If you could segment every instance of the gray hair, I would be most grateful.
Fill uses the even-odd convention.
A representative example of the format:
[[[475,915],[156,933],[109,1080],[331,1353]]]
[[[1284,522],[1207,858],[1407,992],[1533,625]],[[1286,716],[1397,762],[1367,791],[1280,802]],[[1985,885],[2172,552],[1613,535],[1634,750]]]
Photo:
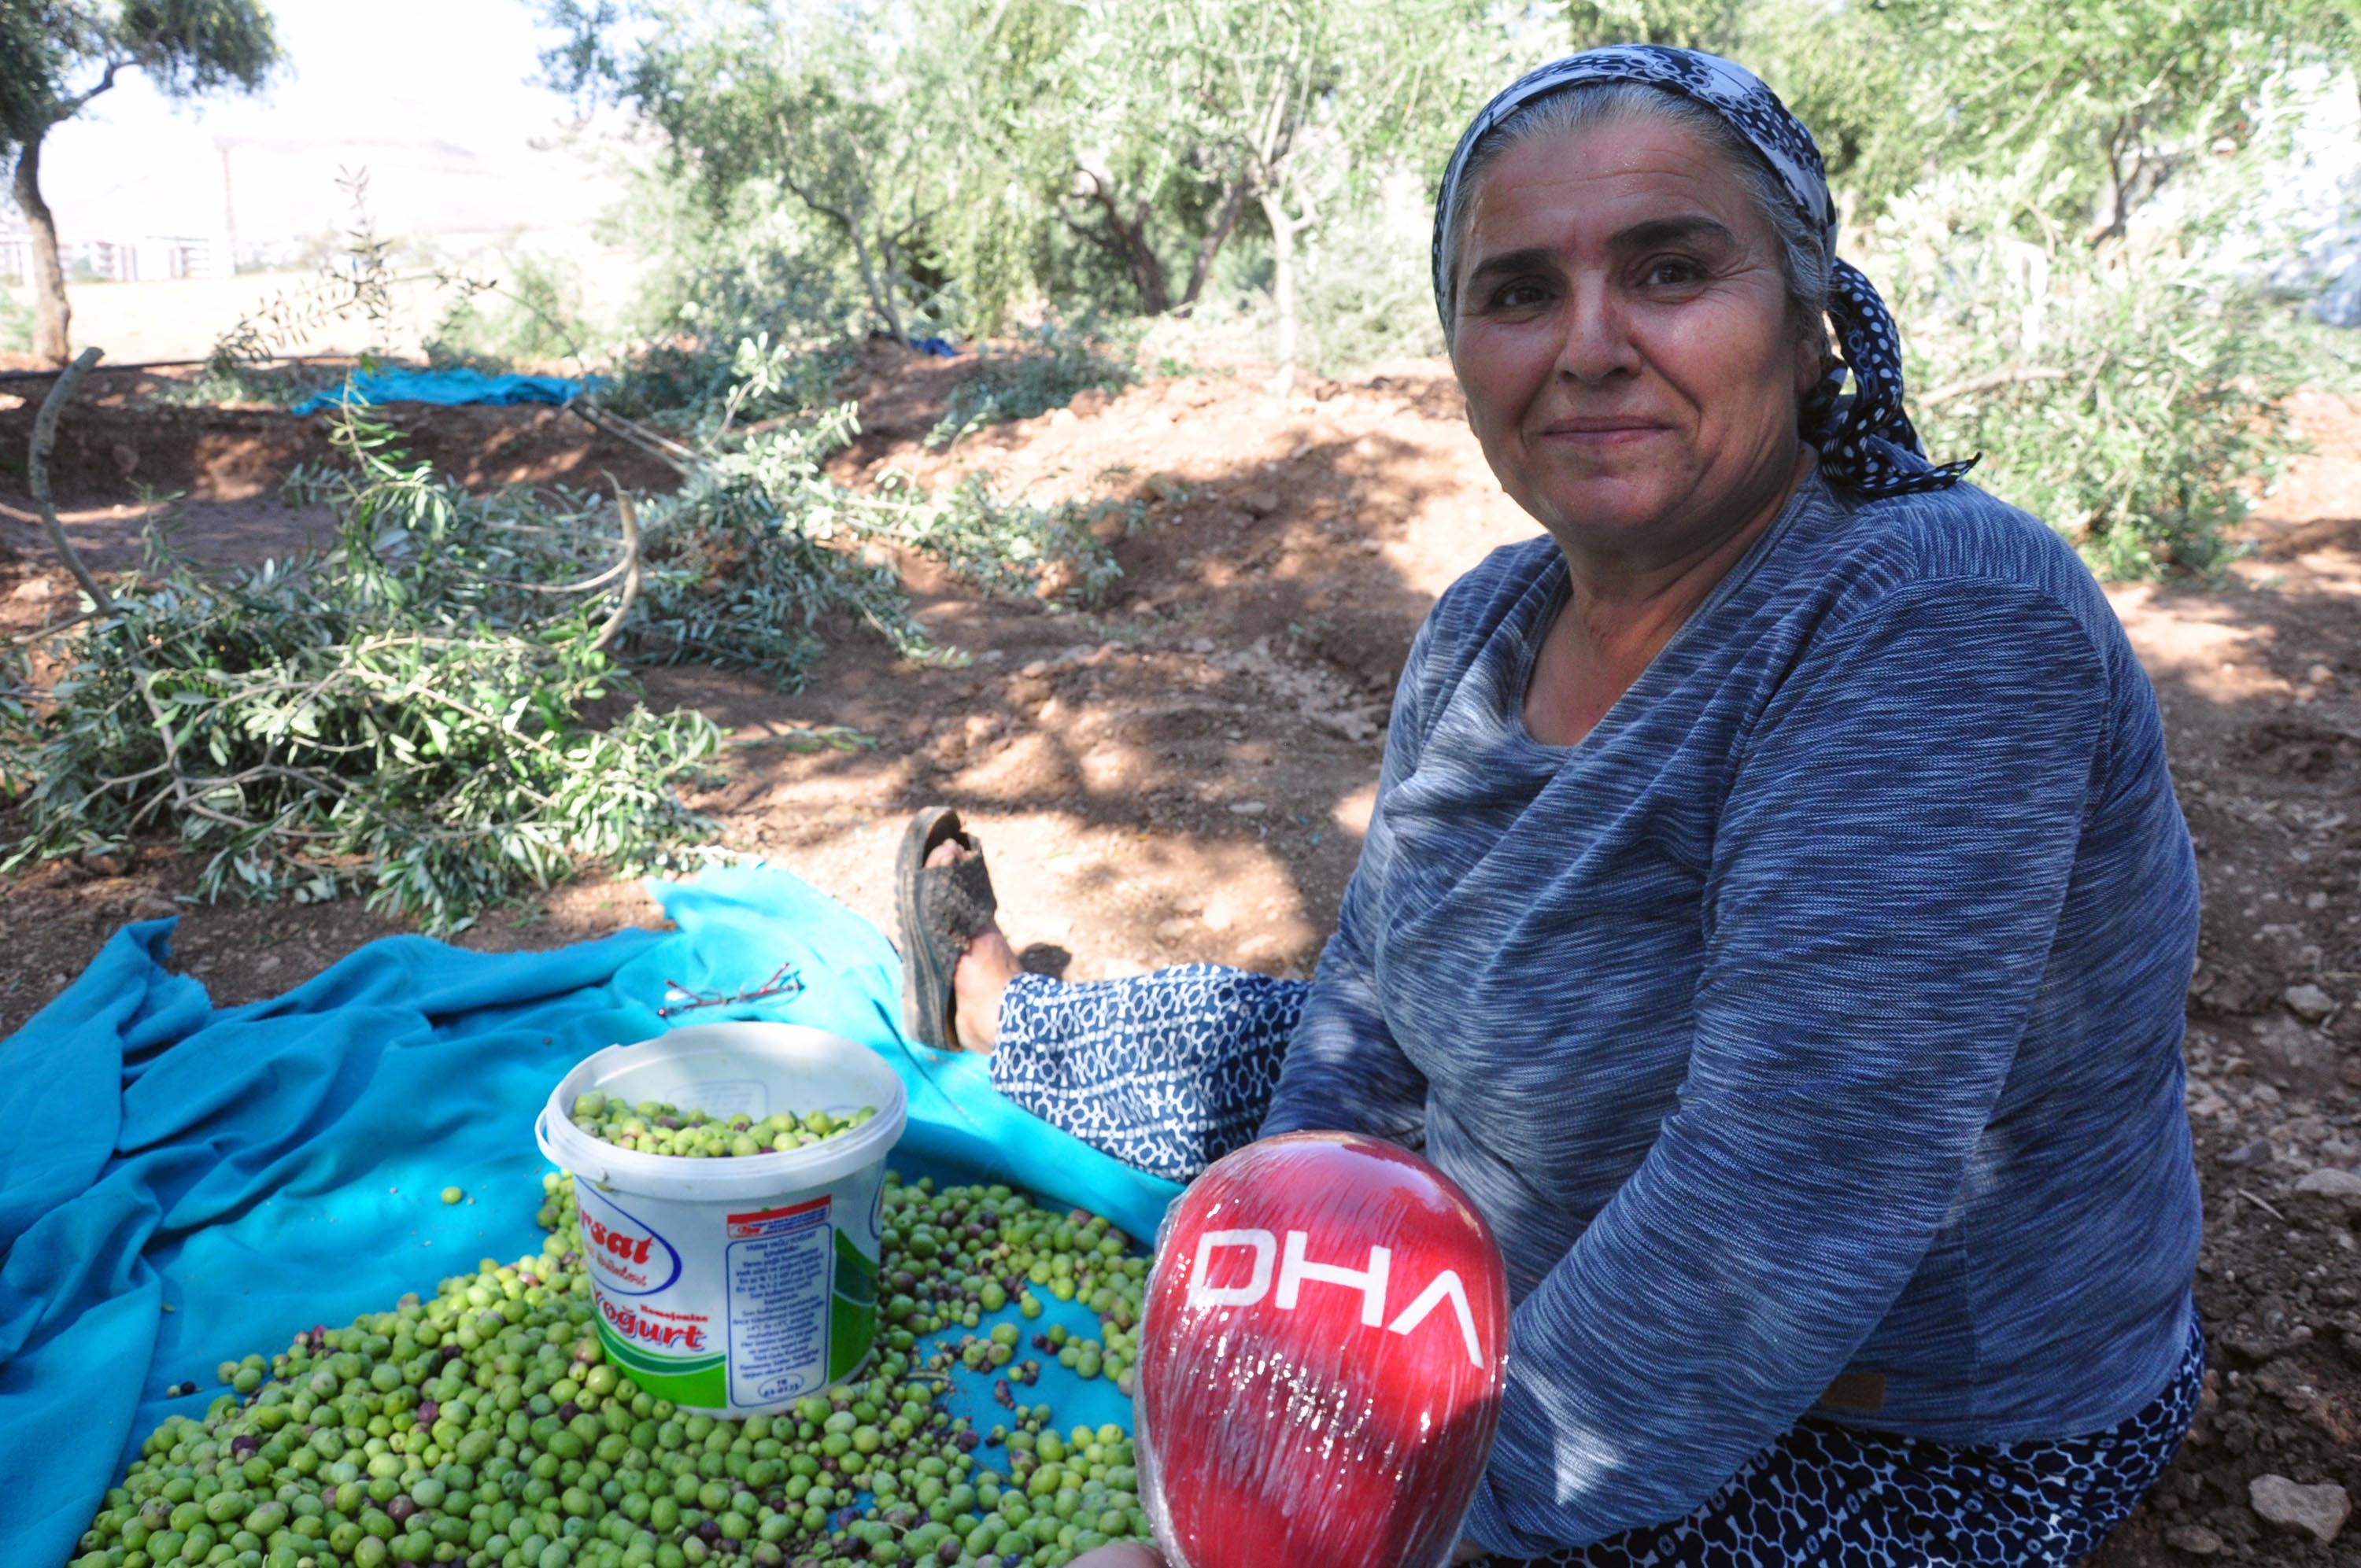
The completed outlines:
[[[1457,262],[1472,224],[1476,195],[1487,172],[1509,149],[1529,139],[1590,129],[1624,119],[1645,116],[1689,129],[1722,155],[1741,179],[1776,236],[1788,301],[1802,321],[1821,329],[1829,302],[1832,247],[1819,222],[1803,212],[1778,171],[1718,113],[1679,93],[1642,82],[1609,81],[1578,85],[1545,95],[1514,111],[1482,137],[1467,153],[1455,190],[1444,194],[1454,219],[1445,238],[1441,275],[1446,294],[1441,305],[1447,347],[1455,340],[1459,282]]]

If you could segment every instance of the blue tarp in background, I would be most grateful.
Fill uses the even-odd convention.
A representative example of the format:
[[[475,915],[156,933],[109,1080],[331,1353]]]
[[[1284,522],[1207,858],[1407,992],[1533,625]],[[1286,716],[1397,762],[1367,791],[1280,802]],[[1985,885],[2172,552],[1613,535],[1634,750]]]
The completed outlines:
[[[216,1010],[200,982],[163,968],[170,920],[126,926],[67,991],[0,1047],[0,1566],[49,1568],[66,1560],[127,1455],[167,1413],[201,1414],[220,1391],[213,1368],[251,1352],[274,1353],[313,1323],[340,1324],[478,1265],[538,1250],[543,1162],[530,1129],[552,1086],[586,1054],[668,1028],[654,1014],[669,981],[719,995],[756,987],[785,961],[807,981],[798,997],[701,1010],[680,1021],[755,1016],[824,1027],[877,1048],[906,1079],[911,1122],[892,1162],[907,1174],[1012,1182],[1059,1202],[1093,1208],[1145,1241],[1177,1188],[1137,1173],[1022,1113],[991,1091],[983,1060],[909,1045],[898,1030],[898,959],[874,927],[784,872],[745,866],[654,889],[678,930],[627,933],[542,953],[479,954],[411,937],[377,941],[279,999]],[[1083,1386],[1051,1363],[1038,1392],[1063,1424],[1129,1420],[1104,1382]],[[952,1405],[988,1427],[994,1418],[983,1388],[961,1388]],[[1080,1306],[1049,1300],[1046,1319],[1090,1332]],[[192,1378],[201,1392],[171,1400],[161,1390]],[[455,1184],[473,1201],[445,1206],[438,1193]]]
[[[539,404],[563,406],[593,386],[596,380],[514,374],[494,376],[472,369],[418,370],[395,368],[373,371],[357,371],[339,385],[313,393],[291,406],[291,411],[298,417],[350,401],[363,405],[406,401],[445,405],[475,404]]]

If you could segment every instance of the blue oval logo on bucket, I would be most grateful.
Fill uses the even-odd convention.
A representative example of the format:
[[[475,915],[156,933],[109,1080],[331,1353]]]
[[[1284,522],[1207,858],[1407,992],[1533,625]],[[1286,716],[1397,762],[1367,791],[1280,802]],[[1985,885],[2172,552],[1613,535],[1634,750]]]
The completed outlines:
[[[602,1291],[620,1296],[646,1296],[666,1289],[681,1277],[681,1258],[676,1249],[657,1232],[584,1184],[577,1183],[577,1211],[585,1248]]]

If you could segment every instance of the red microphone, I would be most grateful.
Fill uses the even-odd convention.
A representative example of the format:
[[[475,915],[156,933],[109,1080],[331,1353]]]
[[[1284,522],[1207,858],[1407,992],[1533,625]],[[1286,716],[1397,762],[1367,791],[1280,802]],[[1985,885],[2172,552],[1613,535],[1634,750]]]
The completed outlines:
[[[1499,1418],[1509,1328],[1508,1291],[1500,1255],[1488,1227],[1461,1190],[1430,1165],[1393,1145],[1357,1135],[1301,1132],[1256,1143],[1214,1163],[1168,1212],[1148,1287],[1136,1383],[1136,1433],[1144,1507],[1170,1568],[1433,1568],[1447,1563],[1484,1467]]]

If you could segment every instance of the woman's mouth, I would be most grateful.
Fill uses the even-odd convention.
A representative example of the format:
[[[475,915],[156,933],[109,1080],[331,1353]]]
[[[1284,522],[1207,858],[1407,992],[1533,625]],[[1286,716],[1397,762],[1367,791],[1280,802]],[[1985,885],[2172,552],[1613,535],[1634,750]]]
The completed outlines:
[[[1659,433],[1667,428],[1659,422],[1635,416],[1601,415],[1598,416],[1569,416],[1552,421],[1542,429],[1543,436],[1598,438]]]
[[[1540,433],[1543,442],[1598,455],[1616,451],[1669,433],[1667,425],[1634,416],[1604,415],[1566,417],[1552,421],[1543,427]]]

